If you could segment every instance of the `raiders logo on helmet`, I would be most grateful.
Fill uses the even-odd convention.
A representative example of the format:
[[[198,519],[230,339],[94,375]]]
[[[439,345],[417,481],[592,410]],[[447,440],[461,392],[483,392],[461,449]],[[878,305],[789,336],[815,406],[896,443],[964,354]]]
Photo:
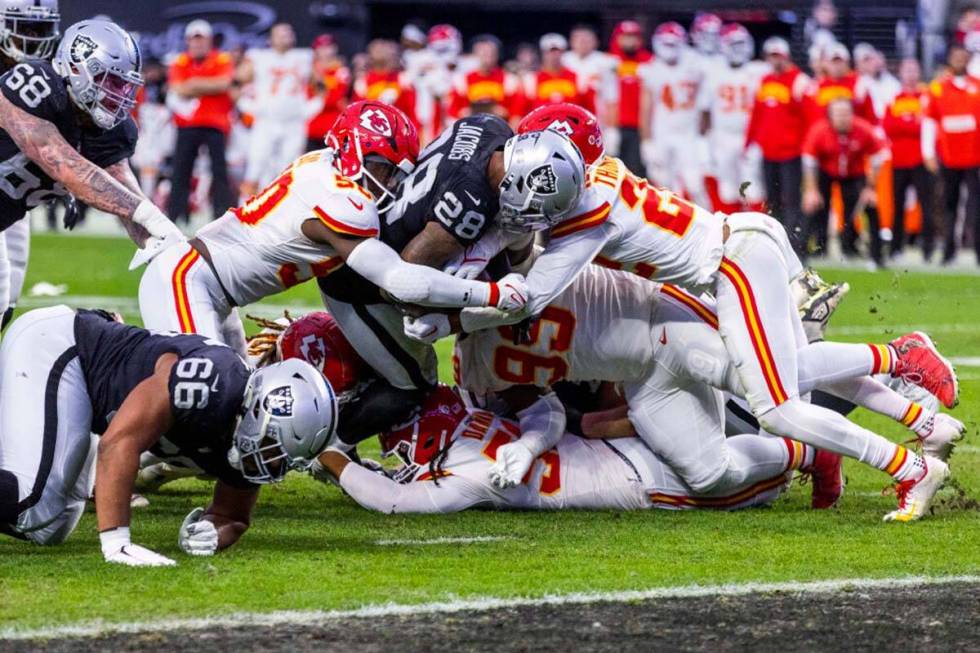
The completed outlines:
[[[293,399],[290,386],[281,386],[270,391],[266,396],[264,400],[263,407],[268,413],[276,417],[291,417],[293,413]]]
[[[324,356],[325,347],[322,339],[314,334],[308,334],[302,340],[300,346],[300,352],[305,360],[316,367],[320,367],[324,361],[325,355]]]
[[[97,45],[93,39],[88,36],[80,33],[74,40],[71,45],[70,52],[70,57],[73,62],[77,63],[81,63],[88,59],[97,49]]]
[[[361,113],[359,121],[361,126],[366,129],[385,137],[389,137],[393,136],[393,129],[386,115],[381,111],[375,108],[369,108]]]
[[[534,169],[527,174],[526,179],[526,184],[530,190],[539,195],[551,195],[557,193],[557,179],[551,164],[544,164]]]

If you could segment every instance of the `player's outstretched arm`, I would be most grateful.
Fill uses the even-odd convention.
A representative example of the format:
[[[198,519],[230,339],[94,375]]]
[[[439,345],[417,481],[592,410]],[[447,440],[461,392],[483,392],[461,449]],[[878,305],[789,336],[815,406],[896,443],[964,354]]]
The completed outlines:
[[[212,501],[206,509],[196,508],[185,518],[180,530],[178,541],[182,549],[188,554],[202,556],[211,555],[236,543],[249,527],[253,509],[259,494],[259,488],[236,488],[219,480],[216,484]]]
[[[180,231],[151,202],[140,194],[134,193],[107,172],[84,157],[67,142],[53,124],[21,110],[0,94],[0,125],[9,135],[23,154],[43,169],[51,178],[65,186],[71,194],[81,201],[95,208],[135,222],[145,227],[150,234],[162,238]]]
[[[172,425],[173,420],[170,408],[169,375],[176,358],[174,354],[166,354],[158,360],[154,373],[135,387],[125,399],[99,442],[97,455],[95,499],[98,525],[103,553],[106,561],[135,566],[150,566],[173,565],[174,561],[132,543],[130,539],[130,499],[139,465],[140,454],[154,444]]]

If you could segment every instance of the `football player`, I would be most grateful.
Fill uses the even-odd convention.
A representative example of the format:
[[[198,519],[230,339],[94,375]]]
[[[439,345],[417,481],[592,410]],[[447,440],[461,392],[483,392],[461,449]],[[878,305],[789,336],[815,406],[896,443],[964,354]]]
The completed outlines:
[[[30,59],[50,60],[55,50],[59,36],[60,15],[57,0],[43,0],[39,3],[32,0],[3,0],[0,4],[0,75],[7,72],[18,63]],[[30,220],[20,220],[9,227],[3,234],[10,271],[9,301],[7,310],[2,316],[1,326],[7,326],[23,288],[29,254],[30,236]]]
[[[721,51],[727,63],[710,69],[701,88],[698,102],[701,113],[700,132],[708,137],[713,173],[718,183],[718,193],[721,204],[717,209],[731,212],[741,210],[744,204],[757,209],[765,197],[761,179],[761,153],[757,147],[746,150],[745,145],[747,128],[755,95],[760,81],[766,71],[764,65],[753,61],[754,43],[748,31],[740,24],[728,24],[721,31]]]
[[[653,62],[644,67],[641,112],[641,129],[648,175],[659,184],[680,190],[699,201],[704,199],[705,152],[699,152],[697,147],[699,118],[697,100],[704,75],[696,57],[692,55],[686,44],[686,32],[679,23],[669,22],[658,26],[651,40],[656,57]]]
[[[61,544],[77,526],[93,488],[103,556],[109,562],[135,566],[172,565],[176,562],[130,541],[130,499],[141,453],[148,450],[160,456],[186,456],[217,480],[211,506],[192,510],[180,528],[179,544],[187,554],[210,555],[235,543],[248,527],[260,485],[280,480],[290,470],[307,468],[335,432],[337,412],[335,394],[319,372],[303,361],[289,360],[253,373],[233,350],[201,336],[153,333],[117,322],[108,313],[57,307],[30,311],[12,324],[0,349],[0,532],[40,544]]]
[[[468,247],[480,240],[493,224],[499,207],[498,186],[503,176],[503,145],[514,133],[503,119],[487,114],[479,114],[459,119],[423,150],[415,168],[398,189],[397,200],[381,221],[379,239],[411,263],[441,269],[449,262],[464,261]],[[381,405],[358,422],[361,428],[357,440],[348,440],[349,432],[342,433],[342,439],[351,445],[390,426],[393,419],[403,421],[437,381],[437,358],[432,347],[406,337],[403,328],[403,312],[389,302],[377,286],[349,265],[337,272],[318,279],[324,303],[361,356],[385,381],[375,386],[371,393],[384,393],[385,398]]]
[[[380,435],[383,455],[396,457],[402,464],[390,477],[353,462],[341,452],[329,448],[321,457],[327,473],[362,507],[384,513],[450,513],[477,507],[550,510],[563,509],[603,509],[626,510],[653,508],[677,509],[708,508],[729,510],[771,504],[788,484],[787,470],[796,468],[795,451],[779,442],[771,457],[758,460],[760,473],[768,478],[730,493],[699,493],[692,490],[639,439],[592,440],[559,431],[557,444],[535,459],[525,482],[501,488],[492,481],[502,447],[535,436],[516,422],[482,411],[468,411],[456,394],[444,385],[428,396],[420,411],[409,422]],[[768,439],[757,436],[737,436],[734,440],[746,438],[759,441]]]
[[[384,214],[392,207],[393,191],[413,168],[419,151],[416,129],[398,109],[373,100],[351,104],[342,112],[327,138],[328,148],[299,157],[269,187],[200,230],[190,242],[174,245],[152,260],[141,280],[139,294],[141,313],[146,328],[200,334],[223,341],[245,355],[244,331],[235,307],[249,304],[310,279],[329,275],[346,265],[401,302],[450,307],[492,305],[508,309],[518,308],[524,293],[519,275],[506,276],[499,284],[455,278],[431,268],[406,262],[379,238]]]
[[[553,300],[596,255],[647,278],[676,284],[696,294],[709,291],[717,298],[719,329],[737,371],[754,416],[767,431],[860,460],[893,476],[898,486],[899,508],[885,516],[887,520],[910,521],[923,517],[932,498],[948,477],[948,465],[932,456],[923,457],[856,425],[836,413],[800,400],[796,351],[807,342],[789,289],[803,269],[789,245],[784,229],[771,217],[753,213],[714,215],[667,190],[656,188],[628,173],[622,163],[610,158],[590,173],[588,188],[581,180],[585,168],[577,148],[557,133],[545,131],[519,135],[508,145],[507,174],[501,189],[501,225],[513,230],[549,229],[549,244],[528,273],[531,296],[525,310],[532,315]],[[872,365],[881,370],[915,369],[921,383],[950,408],[958,402],[958,386],[952,366],[937,352],[928,337],[917,332],[871,350]],[[544,167],[550,174],[547,189],[536,183]],[[471,327],[481,320],[469,318]],[[520,321],[520,312],[510,317]]]
[[[179,229],[142,193],[127,161],[134,151],[137,130],[130,115],[138,88],[142,85],[140,52],[131,35],[107,20],[87,20],[68,27],[51,62],[33,58],[18,63],[0,78],[0,155],[6,173],[0,183],[0,241],[6,240],[2,232],[23,218],[29,209],[68,192],[87,205],[119,216],[138,245],[145,246],[147,235],[155,237],[145,254],[152,254],[163,240],[181,238]],[[0,242],[0,312],[8,309],[12,277],[4,243]],[[51,31],[50,21],[45,21],[47,33]],[[17,39],[9,34],[7,38],[16,43]]]

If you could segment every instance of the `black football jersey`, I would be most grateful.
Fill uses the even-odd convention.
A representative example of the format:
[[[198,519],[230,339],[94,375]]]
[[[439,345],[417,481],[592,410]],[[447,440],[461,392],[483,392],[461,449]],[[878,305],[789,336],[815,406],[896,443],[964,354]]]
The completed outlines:
[[[380,239],[399,252],[431,222],[437,222],[464,246],[472,244],[484,234],[499,210],[499,192],[488,182],[486,170],[490,157],[501,148],[514,133],[505,121],[490,114],[478,114],[458,120],[422,151],[415,169],[400,185],[395,205],[381,217]],[[361,304],[378,303],[382,300],[376,287],[346,266],[317,281],[327,295],[342,301]]]
[[[111,321],[102,312],[79,310],[75,320],[76,345],[92,405],[92,431],[101,435],[125,399],[138,384],[153,374],[157,360],[165,353],[174,353],[179,357],[171,371],[168,385],[174,425],[149,451],[162,458],[181,456],[189,458],[210,474],[236,487],[252,486],[226,461],[233,431],[243,403],[245,390],[250,374],[248,367],[234,351],[226,346],[198,335],[157,333]]]
[[[130,157],[134,150],[137,138],[137,128],[131,117],[110,130],[105,130],[88,123],[87,119],[69,98],[66,82],[56,74],[48,61],[34,60],[17,64],[0,77],[0,90],[6,99],[20,109],[38,118],[52,123],[69,144],[97,166],[105,168]],[[66,195],[66,189],[47,175],[40,166],[26,157],[4,130],[0,129],[0,230],[5,229],[24,216],[28,210],[56,197]]]

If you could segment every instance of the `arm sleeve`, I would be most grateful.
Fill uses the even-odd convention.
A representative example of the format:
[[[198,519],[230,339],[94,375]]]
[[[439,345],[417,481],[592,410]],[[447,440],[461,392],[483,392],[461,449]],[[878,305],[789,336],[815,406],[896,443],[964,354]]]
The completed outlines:
[[[367,509],[387,514],[410,513],[450,513],[462,511],[479,503],[484,499],[477,486],[457,475],[441,478],[438,485],[429,481],[400,484],[380,474],[370,471],[358,464],[348,464],[340,476],[339,484],[358,504]]]
[[[354,248],[346,259],[346,264],[369,281],[381,288],[403,303],[442,307],[465,307],[486,306],[492,302],[492,284],[454,277],[435,269],[406,262],[389,246],[375,239],[366,239]]]
[[[527,408],[517,413],[522,434],[520,440],[532,454],[536,458],[557,445],[565,431],[566,425],[566,416],[564,407],[554,391],[542,396],[533,404]]]

